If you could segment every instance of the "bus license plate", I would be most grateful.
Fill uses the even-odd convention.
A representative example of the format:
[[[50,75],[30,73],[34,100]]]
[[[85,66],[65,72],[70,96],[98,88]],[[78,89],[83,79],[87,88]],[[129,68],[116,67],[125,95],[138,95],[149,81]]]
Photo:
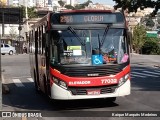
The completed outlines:
[[[100,95],[100,90],[87,90],[87,95]]]

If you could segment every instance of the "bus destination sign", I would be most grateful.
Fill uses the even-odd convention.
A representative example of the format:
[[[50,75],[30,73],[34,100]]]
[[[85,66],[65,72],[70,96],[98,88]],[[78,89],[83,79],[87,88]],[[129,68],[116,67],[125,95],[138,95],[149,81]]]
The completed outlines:
[[[117,15],[118,14],[105,14],[107,13],[103,14],[102,13],[100,14],[60,14],[59,17],[59,24],[74,24],[89,23],[111,23],[124,22],[124,18],[123,18],[121,14],[117,16]],[[122,21],[117,21],[117,17],[118,17],[118,20],[120,15],[122,17],[121,20]]]

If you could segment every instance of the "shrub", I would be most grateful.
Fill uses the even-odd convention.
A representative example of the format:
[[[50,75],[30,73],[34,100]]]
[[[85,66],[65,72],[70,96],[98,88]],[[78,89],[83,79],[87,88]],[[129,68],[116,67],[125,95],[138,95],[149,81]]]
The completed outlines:
[[[150,39],[146,39],[146,40],[142,48],[142,54],[147,54],[156,55],[160,55],[160,47],[158,42],[157,39],[151,38]]]

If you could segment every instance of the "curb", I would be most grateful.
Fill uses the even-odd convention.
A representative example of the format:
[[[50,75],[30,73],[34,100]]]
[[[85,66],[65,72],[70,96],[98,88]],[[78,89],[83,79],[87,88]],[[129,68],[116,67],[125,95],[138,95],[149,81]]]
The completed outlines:
[[[4,78],[2,74],[2,94],[6,94],[10,93],[10,90],[8,86],[4,84]]]

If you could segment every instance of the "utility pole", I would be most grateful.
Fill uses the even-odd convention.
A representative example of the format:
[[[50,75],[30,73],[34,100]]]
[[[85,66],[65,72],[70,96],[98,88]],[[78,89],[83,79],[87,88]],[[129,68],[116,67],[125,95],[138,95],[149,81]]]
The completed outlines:
[[[29,47],[28,38],[29,27],[28,22],[28,5],[27,0],[25,0],[25,9],[26,23],[26,32],[25,30],[26,36],[26,43],[24,43],[28,45],[26,46],[27,48]],[[28,54],[28,48],[27,51],[26,51]]]
[[[28,21],[28,7],[27,0],[24,1],[26,1],[25,4],[25,9],[26,21],[26,32],[30,31],[29,30]]]
[[[1,70],[1,63],[0,65],[0,112],[2,109],[2,76],[1,73],[2,75]],[[0,35],[0,42],[1,40],[1,33]],[[0,64],[1,62],[1,55],[0,57]],[[1,45],[0,48],[1,50]],[[1,53],[1,52],[0,51],[0,53]]]
[[[2,86],[3,88],[2,83],[2,74],[1,63],[0,65],[0,111],[2,111]],[[2,11],[2,37],[4,37],[4,11]],[[1,42],[1,33],[0,35],[0,44]],[[0,64],[1,62],[1,53],[0,55]],[[1,52],[1,45],[0,47],[0,54]]]
[[[19,27],[18,28],[19,32],[19,36],[18,41],[19,39],[19,46],[18,44],[19,50],[19,55],[22,51],[21,50],[21,43],[20,45],[21,37],[21,32],[22,28],[21,23],[21,13],[22,15],[20,8],[19,9]]]

